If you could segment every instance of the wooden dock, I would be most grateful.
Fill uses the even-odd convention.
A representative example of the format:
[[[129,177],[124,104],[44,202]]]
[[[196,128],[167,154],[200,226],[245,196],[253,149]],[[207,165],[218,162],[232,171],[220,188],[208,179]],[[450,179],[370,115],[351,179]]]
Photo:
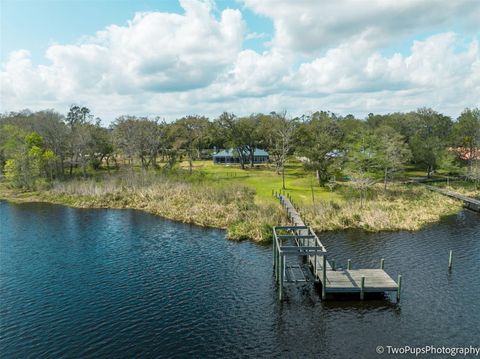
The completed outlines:
[[[470,197],[464,196],[458,193],[446,190],[442,188],[434,187],[436,186],[425,185],[426,187],[427,188],[431,190],[442,194],[455,199],[459,200],[463,202],[465,208],[478,212],[480,212],[480,200],[475,199]]]
[[[328,294],[343,293],[358,293],[361,300],[363,300],[365,293],[397,292],[397,300],[400,300],[401,279],[400,275],[397,283],[384,271],[382,259],[379,269],[351,269],[349,264],[347,269],[336,269],[333,259],[330,263],[327,259],[327,251],[311,227],[305,225],[305,224],[288,197],[275,194],[286,210],[292,225],[274,227],[273,256],[273,262],[275,273],[275,277],[279,285],[279,298],[283,299],[283,286],[287,283],[312,282],[322,284],[322,300],[326,299]],[[304,257],[306,263],[300,263],[297,257]]]

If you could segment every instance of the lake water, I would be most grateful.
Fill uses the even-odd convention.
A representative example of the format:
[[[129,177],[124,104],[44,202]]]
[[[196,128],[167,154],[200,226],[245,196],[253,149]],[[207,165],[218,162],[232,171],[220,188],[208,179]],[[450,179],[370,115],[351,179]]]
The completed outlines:
[[[465,210],[419,232],[368,234],[353,231],[340,233],[321,234],[320,238],[339,265],[345,266],[348,258],[352,259],[353,266],[378,267],[380,258],[385,258],[385,269],[391,276],[403,275],[402,299],[398,305],[392,300],[355,301],[351,300],[321,302],[316,292],[304,287],[287,289],[287,300],[279,304],[272,274],[271,247],[246,242],[236,243],[224,239],[224,232],[176,223],[134,210],[77,209],[47,204],[11,204],[0,202],[0,357],[5,358],[67,358],[242,357],[290,357],[361,358],[382,357],[375,353],[377,345],[444,346],[480,346],[480,215]],[[454,251],[454,268],[450,274],[447,269],[449,249]]]

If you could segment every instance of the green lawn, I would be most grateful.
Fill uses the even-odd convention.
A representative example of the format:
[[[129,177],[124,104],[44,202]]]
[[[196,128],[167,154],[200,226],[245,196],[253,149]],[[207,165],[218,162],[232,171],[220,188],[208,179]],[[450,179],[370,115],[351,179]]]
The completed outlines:
[[[407,166],[404,173],[405,177],[425,177],[427,174],[425,170],[424,169],[420,169],[414,166],[410,165],[411,166]]]
[[[216,165],[209,161],[196,161],[194,164],[194,178],[200,178],[212,184],[220,186],[236,184],[247,186],[255,190],[257,195],[257,200],[270,202],[274,200],[272,196],[272,190],[280,191],[282,185],[282,179],[281,175],[276,174],[274,167],[267,165],[261,165],[253,168],[247,167],[243,171],[239,165]],[[285,175],[286,191],[289,192],[295,202],[305,204],[312,204],[312,186],[315,201],[344,201],[341,195],[319,186],[313,173],[306,171],[301,163],[297,161],[290,161],[285,168]],[[188,163],[184,162],[179,165],[183,169],[188,169]]]
[[[427,175],[426,170],[413,165],[408,165],[410,166],[407,166],[404,172],[404,176],[407,177],[426,177]],[[436,178],[446,178],[452,175],[449,175],[449,171],[440,169],[436,171],[432,176],[431,174],[431,178],[435,179]],[[463,173],[461,172],[461,170],[459,174]]]

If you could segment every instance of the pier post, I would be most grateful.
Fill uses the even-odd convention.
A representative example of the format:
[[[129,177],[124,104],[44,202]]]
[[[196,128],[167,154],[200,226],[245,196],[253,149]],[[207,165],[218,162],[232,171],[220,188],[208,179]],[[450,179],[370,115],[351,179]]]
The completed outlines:
[[[323,272],[322,289],[322,300],[326,300],[326,284],[327,280],[326,271],[326,256],[324,252],[323,257],[323,266],[322,268]]]
[[[397,292],[397,301],[400,301],[401,291],[402,279],[402,275],[398,275],[398,279],[397,283],[398,287]]]
[[[347,269],[350,270],[351,270],[351,259],[348,259],[347,264]]]
[[[277,284],[279,283],[279,279],[280,275],[279,270],[280,262],[279,251],[280,253],[280,248],[277,248],[276,255],[275,275],[275,279]]]
[[[365,277],[363,276],[361,277],[360,290],[361,290],[360,295],[360,300],[364,300],[364,293],[365,281]]]
[[[284,271],[284,268],[285,260],[284,256],[282,252],[280,252],[280,271],[279,290],[279,299],[281,300],[283,299],[283,295],[282,290],[283,292]]]
[[[277,264],[276,268],[277,278],[277,283],[280,284],[280,270],[281,262],[280,249],[277,253]]]
[[[280,286],[282,267],[282,252],[280,248],[279,248],[277,252],[277,280]]]
[[[380,269],[384,270],[382,269],[384,269],[384,262],[385,262],[383,258],[382,258],[380,262]]]
[[[273,258],[272,257],[273,264],[274,269],[275,267],[275,258],[276,246],[276,242],[275,238],[273,238],[272,243],[272,250]]]
[[[278,271],[279,261],[278,254],[279,250],[277,247],[274,254],[274,261],[275,259],[274,267],[275,277],[275,281],[278,282]]]
[[[454,251],[450,250],[449,255],[448,267],[449,271],[452,269],[453,259],[453,252]]]
[[[335,260],[331,260],[331,267],[334,272],[335,270]]]

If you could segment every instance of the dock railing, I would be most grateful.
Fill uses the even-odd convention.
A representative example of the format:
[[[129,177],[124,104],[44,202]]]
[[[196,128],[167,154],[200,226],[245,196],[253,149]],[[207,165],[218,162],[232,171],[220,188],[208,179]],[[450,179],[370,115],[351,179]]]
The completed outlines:
[[[273,264],[275,275],[279,290],[279,299],[283,298],[283,285],[287,282],[303,282],[308,281],[321,283],[322,293],[322,300],[326,299],[328,293],[359,293],[362,301],[366,292],[374,293],[387,292],[397,292],[397,302],[400,298],[401,275],[397,283],[384,271],[384,262],[383,258],[379,269],[352,269],[350,259],[346,269],[335,269],[335,260],[329,263],[327,259],[327,251],[311,227],[305,224],[296,209],[289,194],[283,194],[272,191],[273,195],[278,198],[287,211],[287,215],[292,224],[287,226],[281,226],[273,227]],[[286,264],[288,256],[307,257],[307,266],[292,263]]]
[[[286,275],[286,260],[287,256],[301,256],[309,258],[313,258],[314,267],[313,272],[316,273],[317,256],[321,255],[326,256],[326,250],[313,230],[307,226],[281,226],[273,227],[273,262],[275,277],[279,286],[279,298],[282,299],[283,293],[283,285]],[[297,282],[307,280],[305,276],[300,273],[300,276],[290,280]]]

